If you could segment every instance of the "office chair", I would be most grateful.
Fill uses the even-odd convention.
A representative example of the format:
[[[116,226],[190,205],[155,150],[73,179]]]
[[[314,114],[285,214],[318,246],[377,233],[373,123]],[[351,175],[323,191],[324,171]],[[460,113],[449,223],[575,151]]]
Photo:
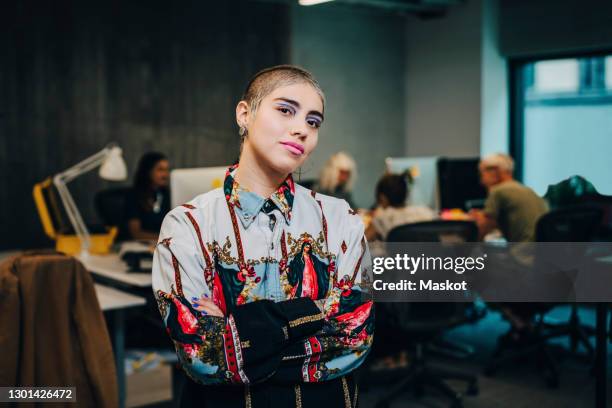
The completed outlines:
[[[94,199],[94,203],[97,214],[106,226],[116,226],[119,230],[117,240],[123,240],[128,239],[127,226],[125,216],[125,201],[130,190],[130,187],[119,187],[96,192]]]
[[[376,408],[386,408],[393,399],[410,387],[414,387],[418,397],[422,395],[425,387],[429,386],[438,391],[451,400],[452,407],[457,408],[462,406],[462,394],[454,391],[444,380],[451,379],[466,381],[468,385],[466,391],[467,395],[476,395],[478,391],[477,377],[470,373],[430,366],[426,352],[427,346],[439,338],[444,331],[471,321],[471,317],[466,312],[467,304],[458,302],[444,303],[414,303],[389,303],[381,304],[377,311],[377,320],[386,321],[386,326],[382,330],[411,339],[415,346],[415,354],[412,363],[404,377],[386,394],[376,404]],[[454,242],[473,242],[477,240],[478,232],[475,223],[467,221],[433,221],[402,225],[391,230],[387,238],[388,242],[446,242],[450,240]]]
[[[508,341],[511,337],[512,331],[498,339],[498,345],[493,359],[485,369],[485,375],[493,375],[498,368],[505,363],[534,354],[539,361],[545,368],[544,374],[548,387],[557,388],[559,384],[559,376],[557,367],[548,344],[549,339],[569,336],[571,350],[575,352],[579,344],[583,345],[590,359],[594,359],[594,350],[589,340],[589,336],[594,334],[594,329],[581,324],[578,315],[577,303],[571,304],[571,315],[569,321],[563,324],[550,324],[545,322],[544,318],[546,314],[554,308],[566,303],[531,303],[509,304],[503,306],[511,310],[521,308],[521,313],[531,319],[534,323],[534,329],[518,348]],[[589,206],[572,206],[551,211],[540,218],[536,226],[536,242],[591,242],[600,226],[602,215],[602,210],[598,208]],[[573,253],[560,253],[559,257],[581,259],[585,256],[583,246],[572,249]],[[534,264],[538,264],[538,251],[536,257]],[[510,351],[510,346],[515,346],[514,350]],[[533,273],[539,273],[534,268]]]
[[[92,276],[76,258],[52,251],[31,251],[14,256],[0,263],[0,309],[3,315],[0,319],[0,326],[3,334],[0,338],[0,382],[5,386],[32,386],[57,387],[69,385],[77,388],[79,406],[105,407],[117,407],[118,393],[116,369],[111,344],[104,317],[99,305]],[[65,402],[59,406],[69,405]]]

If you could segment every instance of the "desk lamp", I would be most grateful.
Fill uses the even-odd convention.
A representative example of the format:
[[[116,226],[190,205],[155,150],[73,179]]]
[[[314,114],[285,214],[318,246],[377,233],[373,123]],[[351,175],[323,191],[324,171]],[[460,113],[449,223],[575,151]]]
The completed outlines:
[[[91,236],[73,199],[67,187],[67,183],[84,174],[100,166],[99,174],[101,178],[112,181],[119,181],[127,179],[127,170],[125,162],[122,157],[122,149],[115,144],[108,144],[104,149],[69,168],[53,177],[53,182],[60,196],[63,205],[80,242],[81,256],[88,256],[91,243]]]

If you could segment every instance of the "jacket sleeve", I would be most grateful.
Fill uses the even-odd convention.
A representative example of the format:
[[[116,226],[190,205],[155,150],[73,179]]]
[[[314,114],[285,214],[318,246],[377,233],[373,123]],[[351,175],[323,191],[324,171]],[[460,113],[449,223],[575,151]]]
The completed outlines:
[[[276,303],[270,300],[255,301],[234,308],[232,313],[219,317],[201,314],[192,305],[192,299],[207,296],[217,304],[221,304],[213,285],[214,271],[209,264],[210,258],[204,245],[208,232],[199,226],[195,214],[179,208],[169,213],[163,223],[153,262],[153,288],[167,333],[171,338],[184,371],[195,381],[202,384],[255,383],[264,381],[275,373],[282,359],[281,351],[292,342],[299,341],[321,330],[323,323],[323,316],[319,308],[309,299],[297,299]]]
[[[319,300],[325,317],[322,329],[318,332],[302,341],[291,342],[284,350],[281,364],[272,380],[279,383],[311,382],[324,381],[344,376],[362,364],[370,349],[373,340],[374,328],[374,305],[369,287],[371,259],[364,233],[364,227],[360,217],[350,212],[342,229],[343,244],[339,250],[335,265],[331,269],[337,269],[337,273],[332,272],[332,286],[325,299]]]
[[[4,350],[0,355],[0,384],[3,386],[15,386],[19,385],[19,350],[23,348],[23,339],[20,337],[23,330],[21,326],[22,318],[22,313],[20,305],[20,295],[19,284],[17,276],[12,272],[14,263],[16,258],[11,258],[0,263],[0,350]]]
[[[97,299],[93,279],[90,273],[76,260],[70,261],[74,268],[74,277],[75,283],[73,317],[77,334],[85,370],[88,378],[93,399],[98,407],[117,407],[118,395],[118,388],[116,370],[124,367],[116,367],[110,338],[100,306]]]

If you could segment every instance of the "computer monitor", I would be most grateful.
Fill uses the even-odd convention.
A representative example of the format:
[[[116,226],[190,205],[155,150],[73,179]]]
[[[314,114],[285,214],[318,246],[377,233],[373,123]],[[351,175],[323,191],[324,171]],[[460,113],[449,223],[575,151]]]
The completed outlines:
[[[413,178],[413,182],[409,188],[409,196],[407,202],[410,205],[417,205],[426,206],[435,210],[439,210],[439,202],[437,168],[438,157],[402,157],[400,158],[388,158],[385,160],[387,171],[394,174],[400,174],[407,170],[409,170]]]
[[[487,195],[486,189],[481,185],[478,167],[479,161],[479,157],[471,158],[449,158],[443,157],[438,160],[438,182],[440,194],[440,209],[446,209],[459,208],[465,210],[482,207]]]
[[[228,166],[197,168],[173,169],[170,175],[171,202],[172,208],[188,202],[197,196],[222,186]]]

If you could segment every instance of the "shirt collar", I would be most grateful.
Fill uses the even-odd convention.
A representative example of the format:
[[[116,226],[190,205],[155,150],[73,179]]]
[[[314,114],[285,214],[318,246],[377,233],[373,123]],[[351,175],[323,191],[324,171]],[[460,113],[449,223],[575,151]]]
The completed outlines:
[[[235,179],[236,172],[238,168],[238,163],[227,169],[224,184],[224,194],[227,202],[237,208],[236,212],[244,227],[248,228],[260,211],[268,212],[274,206],[278,208],[285,218],[288,225],[291,221],[291,215],[295,191],[295,186],[290,173],[274,193],[267,199],[240,186]]]

